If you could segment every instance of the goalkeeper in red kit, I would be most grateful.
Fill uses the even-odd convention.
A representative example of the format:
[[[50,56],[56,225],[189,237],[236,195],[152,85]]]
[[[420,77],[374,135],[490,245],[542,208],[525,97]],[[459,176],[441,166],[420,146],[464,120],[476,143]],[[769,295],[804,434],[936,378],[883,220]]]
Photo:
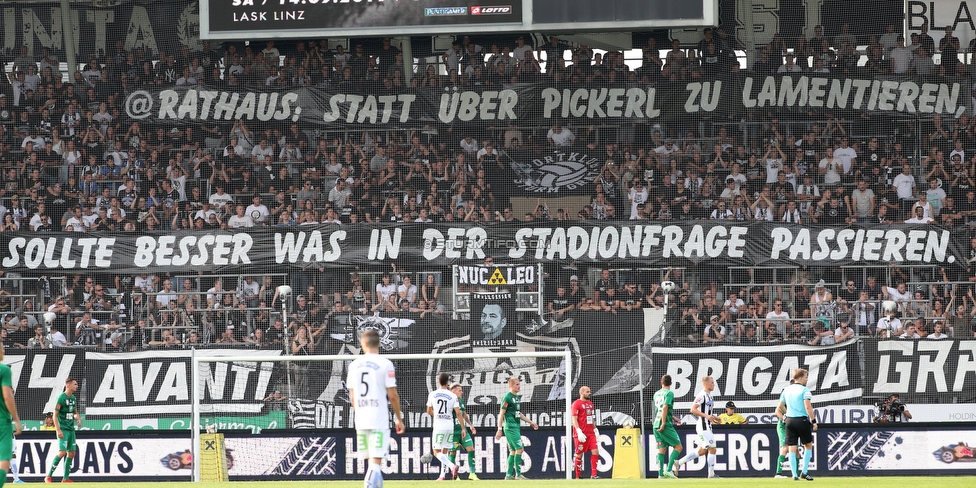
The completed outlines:
[[[579,480],[584,469],[583,460],[584,453],[589,452],[590,456],[591,474],[590,478],[594,479],[599,478],[597,468],[599,458],[598,451],[598,441],[599,433],[595,425],[595,412],[593,404],[590,399],[592,390],[587,386],[582,386],[579,390],[580,398],[574,401],[572,405],[572,419],[574,442],[574,451],[575,477]]]

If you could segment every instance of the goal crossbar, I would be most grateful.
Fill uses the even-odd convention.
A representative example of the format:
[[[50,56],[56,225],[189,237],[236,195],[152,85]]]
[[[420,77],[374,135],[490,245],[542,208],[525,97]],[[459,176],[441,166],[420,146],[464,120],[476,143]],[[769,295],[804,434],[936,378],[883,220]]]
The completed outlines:
[[[565,362],[564,390],[565,404],[564,434],[565,478],[571,479],[570,461],[573,455],[572,442],[571,406],[572,402],[573,375],[572,352],[568,349],[562,351],[519,352],[503,353],[455,353],[433,354],[382,354],[386,359],[396,360],[465,359],[498,358],[562,358]],[[347,355],[263,356],[258,357],[242,355],[212,356],[199,356],[194,349],[191,356],[192,412],[191,435],[192,448],[196,460],[200,444],[200,402],[201,396],[199,363],[232,362],[290,362],[352,361],[360,356]],[[193,481],[200,481],[199,463],[193,463]]]

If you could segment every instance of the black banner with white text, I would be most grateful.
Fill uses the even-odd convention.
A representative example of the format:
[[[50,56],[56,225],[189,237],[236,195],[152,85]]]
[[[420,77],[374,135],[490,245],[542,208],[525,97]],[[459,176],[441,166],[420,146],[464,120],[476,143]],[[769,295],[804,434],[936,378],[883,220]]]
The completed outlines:
[[[80,233],[0,234],[0,265],[8,271],[137,273],[160,268],[174,272],[325,268],[393,262],[435,267],[480,262],[489,255],[497,261],[523,264],[568,262],[687,266],[697,264],[729,266],[793,265],[832,266],[856,264],[961,265],[967,261],[968,233],[955,233],[941,227],[922,225],[852,226],[841,228],[768,223],[710,222],[678,223],[648,221],[640,224],[557,223],[519,224],[440,224],[403,226],[399,224],[322,225],[242,231],[168,232],[98,236]]]
[[[286,91],[259,88],[168,87],[133,91],[127,95],[124,106],[128,117],[156,124],[182,124],[192,122],[244,120],[257,123],[283,121],[299,122],[311,127],[341,125],[379,125],[394,124],[420,127],[426,124],[537,122],[554,119],[576,119],[592,121],[659,121],[659,117],[679,117],[691,114],[726,113],[758,108],[864,111],[913,114],[945,114],[957,116],[966,111],[970,85],[959,80],[931,83],[904,78],[853,78],[797,75],[743,76],[699,82],[593,87],[556,87],[527,83],[471,86],[455,90],[410,88],[394,93],[364,93],[357,89],[339,91],[329,88],[295,88]]]
[[[849,341],[844,343],[830,346],[785,345],[769,346],[721,346],[706,348],[679,348],[657,347],[653,349],[653,363],[651,373],[653,384],[666,373],[672,376],[676,407],[680,410],[688,409],[701,386],[700,381],[705,375],[712,376],[715,381],[713,396],[734,399],[737,406],[744,409],[775,408],[783,389],[790,384],[792,371],[797,368],[806,368],[810,374],[807,386],[812,390],[815,405],[858,402],[863,393],[857,341]]]
[[[941,402],[968,402],[976,398],[976,340],[947,341],[943,340],[864,340],[865,367],[865,393],[883,398],[895,393],[903,397],[920,395],[936,398]],[[968,333],[968,330],[956,331],[957,335]]]

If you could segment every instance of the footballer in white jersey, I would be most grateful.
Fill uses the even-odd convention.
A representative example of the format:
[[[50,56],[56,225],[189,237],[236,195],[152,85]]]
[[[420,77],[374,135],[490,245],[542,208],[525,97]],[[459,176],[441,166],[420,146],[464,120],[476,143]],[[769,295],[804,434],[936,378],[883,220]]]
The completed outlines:
[[[454,410],[458,405],[458,400],[456,395],[448,389],[444,388],[438,388],[430,393],[426,404],[433,420],[432,431],[432,447],[435,449],[449,449],[453,447],[454,415]]]
[[[388,390],[396,387],[395,367],[391,361],[375,353],[366,353],[353,361],[348,368],[346,384],[349,389],[355,414],[355,426],[360,445],[359,452],[361,457],[380,458],[385,458],[388,452],[390,425],[390,401]]]

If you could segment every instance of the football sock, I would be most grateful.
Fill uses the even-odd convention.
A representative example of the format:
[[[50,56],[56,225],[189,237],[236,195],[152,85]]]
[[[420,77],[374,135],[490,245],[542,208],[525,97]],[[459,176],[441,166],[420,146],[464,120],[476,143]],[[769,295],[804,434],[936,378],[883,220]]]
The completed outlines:
[[[69,457],[64,458],[64,463],[63,480],[65,480],[69,479],[70,475],[71,466],[72,464],[73,458]]]
[[[808,473],[808,469],[810,461],[812,457],[812,449],[805,449],[803,457],[803,465],[802,472],[805,476]]]
[[[797,457],[796,452],[790,451],[788,455],[788,459],[789,459],[792,476],[793,478],[797,478]]]
[[[450,471],[454,466],[447,454],[441,453],[436,454],[437,459],[441,461],[443,467]]]
[[[11,460],[11,467],[9,472],[12,474],[14,480],[16,481],[20,479],[19,476],[19,471],[18,466],[16,460],[12,459]],[[3,485],[1,484],[0,484],[1,487]]]
[[[382,488],[383,484],[382,473],[380,466],[370,462],[364,481],[364,488]]]
[[[699,455],[696,450],[692,450],[688,453],[678,461],[678,464],[681,465],[686,464],[686,463],[699,457]]]
[[[669,458],[667,468],[668,471],[672,471],[675,463],[680,457],[680,452],[678,451],[672,451]]]
[[[511,454],[508,457],[508,467],[506,473],[507,477],[512,477],[514,476],[515,468],[515,456]]]
[[[470,451],[466,453],[468,467],[469,469],[469,473],[475,473],[475,456],[473,451]]]
[[[598,475],[598,456],[594,455],[591,452],[590,456],[591,472],[591,476],[595,476]]]
[[[665,469],[665,465],[666,461],[665,454],[661,453],[658,453],[657,456],[659,471],[658,470],[659,477],[663,477],[663,474]],[[670,471],[670,464],[669,462],[668,467]]]
[[[458,454],[457,451],[453,451],[449,453],[449,458],[451,462],[452,463],[456,463],[456,459]]]
[[[53,461],[51,467],[50,467],[47,475],[48,477],[52,477],[54,471],[59,464],[62,458],[60,456],[56,456]]]
[[[367,470],[364,477],[364,488],[372,488],[372,475],[374,468],[371,462],[367,464]]]
[[[776,469],[776,473],[777,475],[782,474],[782,465],[785,460],[786,460],[786,456],[785,456],[781,454],[778,457]]]
[[[715,474],[714,473],[714,468],[716,461],[716,455],[714,454],[709,453],[706,458],[708,471],[709,475]]]
[[[579,478],[583,469],[583,465],[582,456],[576,455],[578,456],[574,456],[574,467],[575,477]]]
[[[0,469],[0,487],[2,487],[5,483],[6,479],[7,471],[1,468]]]
[[[515,454],[514,456],[515,472],[515,476],[521,476],[521,469],[522,455],[520,454]]]

